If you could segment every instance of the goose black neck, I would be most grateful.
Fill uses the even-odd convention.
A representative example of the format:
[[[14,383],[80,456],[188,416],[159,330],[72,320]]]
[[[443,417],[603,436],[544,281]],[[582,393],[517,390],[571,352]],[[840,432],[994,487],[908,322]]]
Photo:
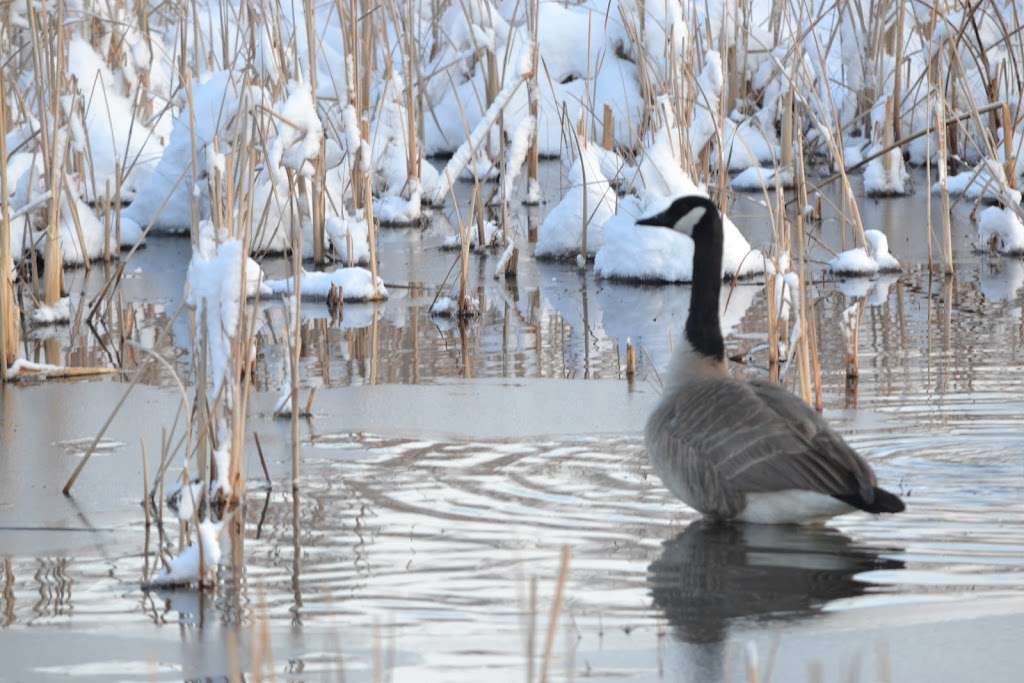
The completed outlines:
[[[693,231],[694,248],[692,289],[689,313],[686,325],[686,336],[691,346],[704,356],[718,360],[724,359],[724,347],[719,318],[719,303],[722,281],[722,256],[724,240],[720,215],[715,211],[708,211]]]

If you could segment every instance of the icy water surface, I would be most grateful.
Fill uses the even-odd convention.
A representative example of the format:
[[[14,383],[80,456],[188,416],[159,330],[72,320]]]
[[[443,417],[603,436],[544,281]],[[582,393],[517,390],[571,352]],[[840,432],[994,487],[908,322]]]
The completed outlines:
[[[275,486],[268,495],[254,488],[263,475],[252,457],[242,565],[226,552],[217,594],[140,590],[154,562],[142,522],[140,438],[152,461],[181,401],[165,369],[151,368],[115,420],[69,500],[58,489],[127,386],[123,381],[40,384],[3,389],[0,449],[0,680],[222,680],[269,646],[278,680],[525,680],[539,677],[562,547],[571,547],[570,572],[547,666],[549,679],[717,680],[849,680],[858,681],[1015,680],[1024,663],[1019,644],[1024,636],[1024,265],[1019,261],[973,255],[959,222],[957,277],[933,280],[921,266],[928,250],[905,224],[921,203],[864,204],[910,267],[900,279],[816,284],[827,416],[908,504],[907,512],[891,519],[849,514],[820,529],[708,526],[669,496],[647,467],[641,432],[687,312],[686,286],[642,287],[602,282],[570,265],[537,263],[524,257],[518,282],[509,287],[490,278],[495,258],[474,256],[473,280],[485,309],[481,318],[461,325],[431,319],[426,312],[455,255],[440,251],[441,229],[386,231],[382,237],[383,273],[393,296],[384,306],[346,306],[341,322],[314,304],[305,307],[303,397],[314,387],[313,417],[302,424],[302,487],[290,490],[290,425],[269,415],[283,376],[283,312],[275,302],[265,304],[250,431],[259,434]],[[156,239],[137,258],[106,328],[74,324],[36,342],[38,352],[98,363],[113,357],[132,370],[146,358],[126,338],[159,351],[185,373],[189,354],[187,320],[175,317],[188,253],[184,240]],[[729,292],[727,352],[749,358],[736,374],[761,373],[765,312],[761,286],[743,283]],[[838,326],[842,310],[861,295],[866,301],[860,336],[861,379],[847,386]],[[737,201],[737,221],[755,244],[766,239],[754,197]],[[69,277],[72,292],[95,293],[102,268]],[[625,380],[625,339],[639,348],[637,380]],[[827,222],[821,240],[841,247]]]

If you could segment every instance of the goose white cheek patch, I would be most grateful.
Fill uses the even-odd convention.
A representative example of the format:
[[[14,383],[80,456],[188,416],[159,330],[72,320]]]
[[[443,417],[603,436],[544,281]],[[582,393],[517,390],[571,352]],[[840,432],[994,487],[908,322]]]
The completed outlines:
[[[677,220],[673,227],[674,230],[682,232],[690,236],[694,227],[702,218],[706,210],[702,207],[696,207],[688,212]]]

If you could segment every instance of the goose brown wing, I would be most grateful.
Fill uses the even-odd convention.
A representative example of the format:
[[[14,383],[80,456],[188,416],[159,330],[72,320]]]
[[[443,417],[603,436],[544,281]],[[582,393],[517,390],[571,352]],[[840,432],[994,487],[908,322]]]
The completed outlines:
[[[760,382],[750,383],[727,379],[698,381],[685,388],[684,412],[688,419],[677,419],[676,427],[684,430],[679,435],[715,469],[724,486],[737,492],[766,492],[793,489],[810,490],[829,495],[848,495],[858,493],[867,500],[873,499],[874,476],[867,464],[811,409],[782,387]]]

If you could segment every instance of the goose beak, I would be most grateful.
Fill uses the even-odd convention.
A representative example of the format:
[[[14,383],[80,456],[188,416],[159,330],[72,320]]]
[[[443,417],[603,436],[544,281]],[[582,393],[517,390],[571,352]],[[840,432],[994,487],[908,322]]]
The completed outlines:
[[[667,216],[667,212],[662,212],[651,216],[643,218],[636,221],[636,225],[664,227],[672,227],[673,221]]]

